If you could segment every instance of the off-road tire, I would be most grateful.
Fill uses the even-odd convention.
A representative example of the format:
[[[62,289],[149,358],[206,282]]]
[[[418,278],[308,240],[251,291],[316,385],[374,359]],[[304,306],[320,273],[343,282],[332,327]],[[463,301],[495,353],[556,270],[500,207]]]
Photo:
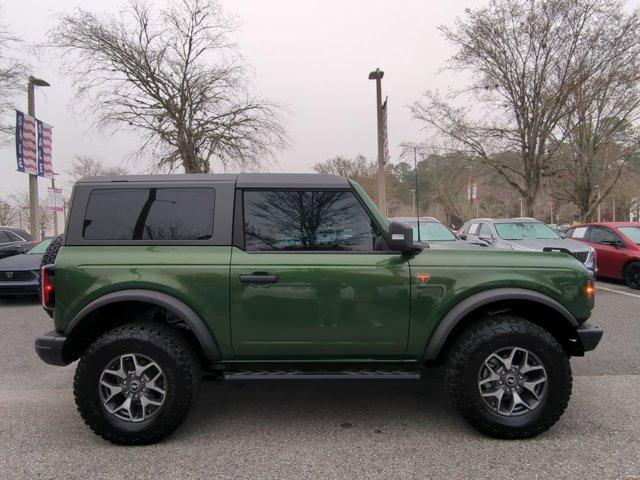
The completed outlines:
[[[557,340],[546,330],[531,322],[519,317],[504,315],[496,315],[481,320],[470,325],[457,337],[447,353],[443,368],[443,375],[453,404],[465,420],[482,433],[493,437],[507,439],[521,439],[533,437],[545,431],[557,422],[566,408],[571,395],[572,385],[572,375],[568,356]],[[478,380],[479,371],[484,361],[493,351],[509,347],[525,348],[539,358],[546,370],[547,384],[539,405],[531,411],[517,416],[504,416],[491,409],[484,401],[479,391]]]
[[[197,397],[201,375],[201,369],[196,355],[191,347],[179,333],[162,324],[136,322],[116,328],[100,336],[89,348],[79,361],[74,378],[74,394],[77,407],[83,420],[96,434],[113,443],[129,445],[139,445],[155,443],[170,435],[183,421],[190,407]],[[99,381],[103,370],[114,358],[129,353],[133,353],[146,356],[154,360],[162,369],[167,379],[166,394],[163,405],[156,414],[139,423],[133,423],[122,420],[107,412],[99,395]]]
[[[62,245],[63,239],[63,235],[59,235],[53,239],[53,240],[48,246],[42,256],[40,266],[54,264],[59,251]]]
[[[624,273],[624,279],[626,284],[631,288],[636,289],[640,289],[640,281],[635,277],[635,273],[636,269],[640,269],[640,262],[634,262],[629,263],[625,268]]]

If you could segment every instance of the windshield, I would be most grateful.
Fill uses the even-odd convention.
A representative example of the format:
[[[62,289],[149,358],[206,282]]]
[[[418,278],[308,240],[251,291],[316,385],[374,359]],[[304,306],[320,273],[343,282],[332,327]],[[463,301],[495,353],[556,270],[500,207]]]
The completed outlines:
[[[35,246],[30,250],[26,253],[31,254],[44,254],[45,251],[47,247],[48,247],[52,240],[51,239],[47,239],[42,241]]]
[[[619,230],[634,243],[640,245],[640,227],[634,227],[636,226],[632,227],[620,227]]]
[[[413,237],[414,241],[436,241],[455,241],[456,239],[454,234],[442,224],[434,222],[420,222],[420,236],[418,236],[418,228],[416,222],[406,222],[413,228]]]
[[[516,240],[539,239],[554,239],[563,238],[546,225],[540,222],[506,222],[504,223],[495,223],[495,227],[500,238],[504,240]]]

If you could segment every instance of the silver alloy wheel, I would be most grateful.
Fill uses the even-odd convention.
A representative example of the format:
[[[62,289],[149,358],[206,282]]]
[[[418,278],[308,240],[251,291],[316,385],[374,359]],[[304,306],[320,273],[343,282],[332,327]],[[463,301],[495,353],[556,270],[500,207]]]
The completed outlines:
[[[497,350],[487,357],[480,368],[478,375],[478,385],[480,393],[485,403],[493,410],[501,415],[508,416],[521,415],[533,410],[539,406],[545,393],[547,380],[547,373],[542,363],[534,354],[527,350],[519,347],[508,347]]]
[[[166,395],[166,380],[163,372],[159,365],[147,356],[135,353],[127,353],[113,359],[103,370],[98,385],[99,395],[107,412],[121,420],[132,422],[140,422],[146,420],[154,415],[162,408]]]

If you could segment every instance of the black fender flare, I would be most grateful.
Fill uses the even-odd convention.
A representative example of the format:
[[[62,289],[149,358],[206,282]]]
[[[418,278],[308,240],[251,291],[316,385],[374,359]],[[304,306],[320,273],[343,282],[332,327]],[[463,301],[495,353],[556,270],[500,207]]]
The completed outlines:
[[[546,295],[536,291],[519,288],[497,288],[480,292],[466,298],[453,307],[442,319],[428,341],[423,360],[434,360],[440,352],[449,335],[457,324],[467,315],[478,308],[493,302],[507,300],[523,300],[530,301],[544,305],[553,309],[566,319],[569,325],[574,328],[578,326],[578,322],[568,310],[556,300]]]
[[[139,301],[153,304],[167,309],[183,320],[200,344],[206,356],[211,360],[220,359],[220,351],[214,335],[197,314],[190,307],[180,300],[168,294],[153,290],[139,289],[130,289],[128,290],[121,290],[109,293],[95,299],[85,306],[73,319],[65,330],[64,334],[69,337],[75,328],[92,312],[106,305],[129,301]]]

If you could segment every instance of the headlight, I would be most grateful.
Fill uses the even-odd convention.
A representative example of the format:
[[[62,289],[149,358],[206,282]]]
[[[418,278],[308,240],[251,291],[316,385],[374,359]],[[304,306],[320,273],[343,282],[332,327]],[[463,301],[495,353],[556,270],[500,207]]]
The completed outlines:
[[[584,264],[587,268],[592,270],[595,269],[596,261],[596,255],[595,250],[591,249]]]

